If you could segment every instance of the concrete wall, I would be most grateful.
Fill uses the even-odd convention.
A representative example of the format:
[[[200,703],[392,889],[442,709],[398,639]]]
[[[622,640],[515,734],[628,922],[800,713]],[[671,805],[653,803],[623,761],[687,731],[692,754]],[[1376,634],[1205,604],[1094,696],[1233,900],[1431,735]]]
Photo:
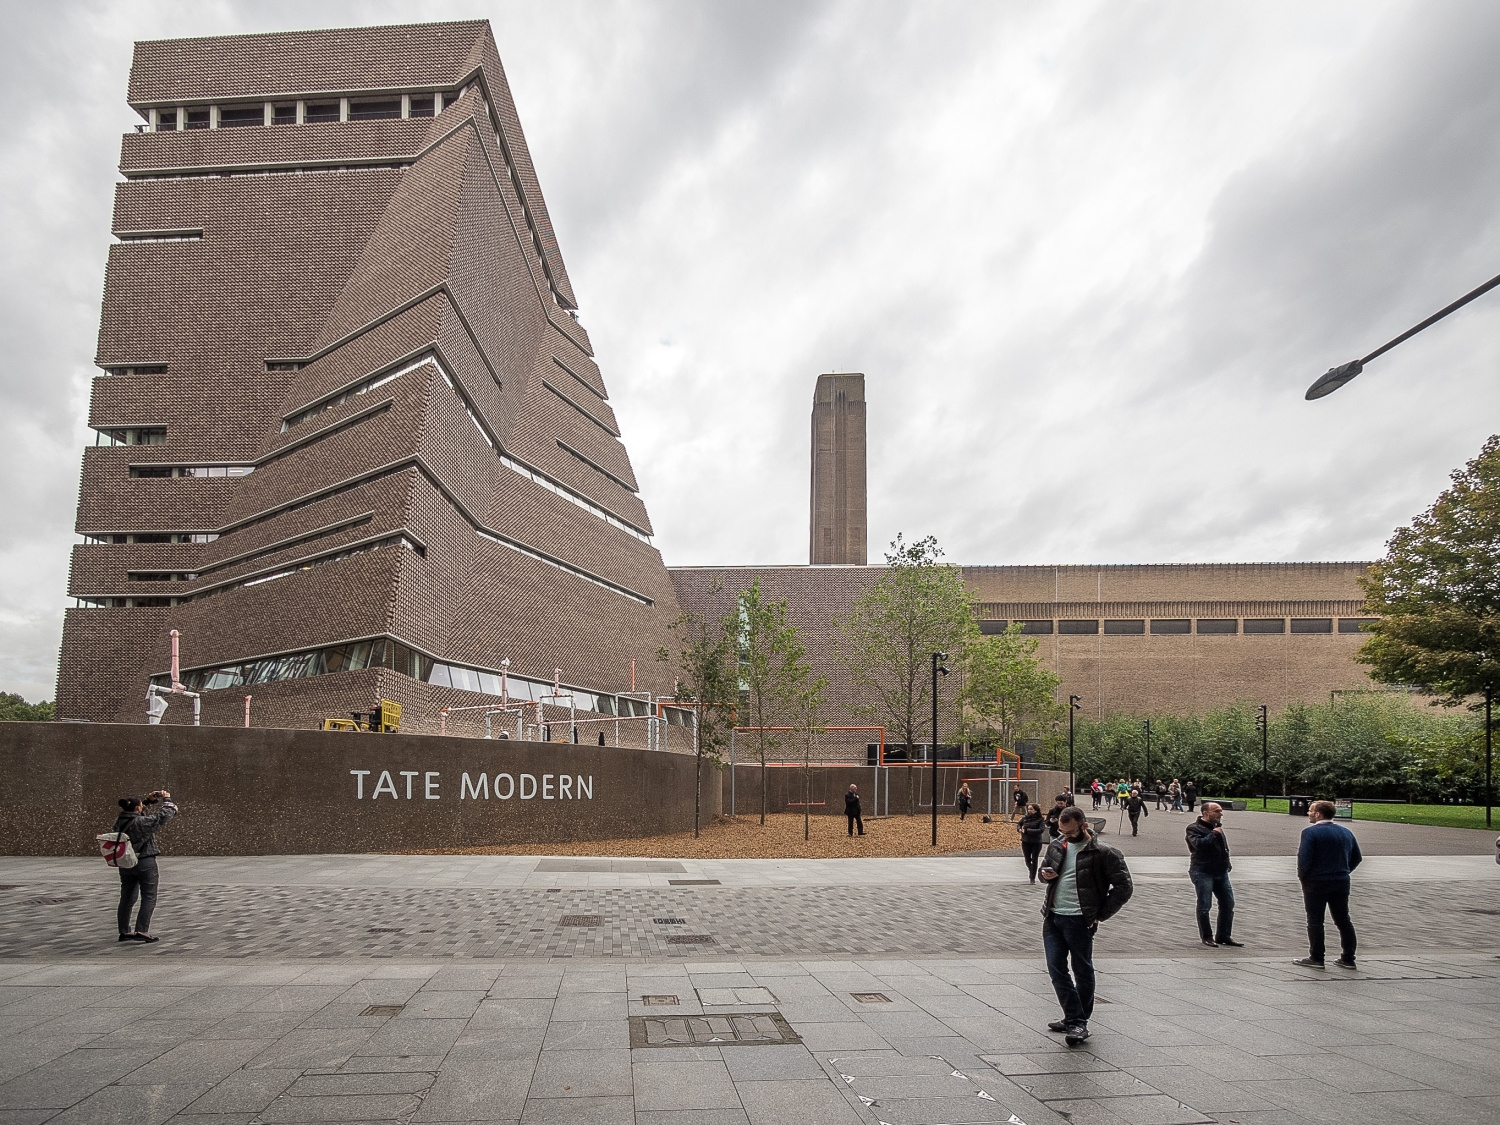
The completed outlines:
[[[855,765],[812,766],[805,783],[810,791],[811,812],[816,815],[844,815],[843,795],[851,783],[859,785],[864,815],[875,815],[875,767]],[[739,764],[734,767],[732,795],[730,769],[722,770],[722,808],[728,814],[732,804],[738,816],[759,816],[761,775],[759,764]],[[987,807],[984,783],[985,763],[939,763],[939,813],[956,813],[954,797],[961,777],[969,780],[975,803],[972,811],[982,815]],[[805,770],[796,766],[769,766],[766,772],[767,812],[802,812]],[[881,772],[879,810],[883,815],[887,810],[886,788],[889,783],[889,809],[893,815],[905,815],[909,809],[907,767],[889,767]],[[1067,774],[1054,771],[1023,769],[1021,777],[1027,792],[1040,794],[1039,801],[1045,809],[1067,785]],[[931,766],[913,766],[911,802],[919,812],[928,808],[931,791]],[[996,768],[993,801],[995,814],[1010,811],[1009,786],[1000,784],[1000,771]]]
[[[517,843],[529,844],[636,836],[691,830],[693,819],[693,758],[626,748],[428,736],[356,734],[318,731],[57,723],[0,723],[0,763],[11,813],[0,821],[0,855],[96,855],[95,834],[111,829],[119,798],[166,787],[183,810],[159,837],[164,852],[174,854],[286,854],[372,852]],[[708,773],[703,789],[704,820],[719,812],[719,787]],[[471,792],[484,774],[486,797]]]

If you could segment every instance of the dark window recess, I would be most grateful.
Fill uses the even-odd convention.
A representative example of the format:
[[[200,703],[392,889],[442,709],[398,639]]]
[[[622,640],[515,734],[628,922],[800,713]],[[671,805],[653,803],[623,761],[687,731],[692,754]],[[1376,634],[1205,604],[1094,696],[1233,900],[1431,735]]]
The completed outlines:
[[[171,477],[175,474],[172,466],[131,466],[129,475],[133,478],[154,478]]]
[[[278,125],[296,124],[296,106],[294,102],[289,104],[278,104],[273,107],[273,124]]]
[[[1058,625],[1058,633],[1064,635],[1097,635],[1099,631],[1099,620],[1059,620]]]
[[[112,376],[155,375],[163,375],[167,373],[169,367],[165,364],[151,364],[149,365],[137,365],[110,367],[105,369],[107,373]]]
[[[1009,621],[982,621],[979,623],[981,635],[999,635],[1004,633],[1008,627]]]
[[[269,372],[292,372],[301,370],[304,365],[300,362],[286,361],[275,361],[267,360],[265,363],[265,370]]]
[[[1052,620],[1028,620],[1021,622],[1021,634],[1026,635],[1051,635],[1054,630],[1054,624]]]
[[[206,107],[200,108],[188,108],[185,113],[185,129],[208,129],[210,125],[210,110]]]
[[[340,103],[336,100],[329,102],[310,102],[306,103],[305,120],[308,123],[338,122],[340,114]]]
[[[1244,622],[1244,633],[1248,635],[1259,635],[1282,634],[1286,632],[1285,619],[1281,618],[1257,619],[1246,618]]]
[[[264,126],[264,107],[261,103],[250,106],[234,106],[221,108],[219,118],[220,128],[259,126]]]
[[[350,120],[357,120],[399,119],[401,116],[402,100],[398,97],[393,99],[368,100],[352,101],[350,105]]]
[[[412,94],[410,100],[410,116],[414,118],[430,118],[434,116],[434,100],[432,94]]]
[[[1299,619],[1293,618],[1291,622],[1291,633],[1296,634],[1331,634],[1333,630],[1333,619],[1319,619],[1315,618]]]
[[[138,544],[143,543],[169,543],[174,541],[174,537],[172,533],[137,533],[130,537],[131,541]]]
[[[1150,634],[1155,635],[1185,635],[1191,633],[1191,619],[1153,619],[1150,624]]]
[[[1145,635],[1145,620],[1104,620],[1104,635]]]
[[[167,431],[165,427],[133,427],[120,429],[102,429],[97,431],[96,445],[103,446],[136,445],[164,445],[167,439]]]
[[[1201,635],[1229,635],[1238,633],[1238,619],[1197,619],[1197,632]]]
[[[127,581],[168,582],[178,582],[191,581],[197,579],[197,574],[188,572],[152,571],[141,571],[137,572],[127,572]]]
[[[1343,618],[1338,620],[1338,633],[1343,634],[1359,634],[1367,631],[1366,626],[1373,626],[1378,619],[1374,618]]]

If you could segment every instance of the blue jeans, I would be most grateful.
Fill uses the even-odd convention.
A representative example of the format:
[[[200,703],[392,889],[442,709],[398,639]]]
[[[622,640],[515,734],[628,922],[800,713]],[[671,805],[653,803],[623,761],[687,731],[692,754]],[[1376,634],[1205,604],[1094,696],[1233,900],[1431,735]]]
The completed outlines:
[[[1234,913],[1234,896],[1228,873],[1213,874],[1190,869],[1190,876],[1197,893],[1197,920],[1202,940],[1223,942],[1231,938]],[[1210,923],[1210,913],[1214,898],[1218,899],[1219,909],[1216,939]]]
[[[1071,1025],[1086,1025],[1094,1006],[1095,978],[1092,957],[1094,933],[1082,915],[1062,915],[1051,913],[1046,916],[1043,927],[1043,941],[1048,971],[1066,1022]],[[1069,956],[1073,972],[1069,974]]]

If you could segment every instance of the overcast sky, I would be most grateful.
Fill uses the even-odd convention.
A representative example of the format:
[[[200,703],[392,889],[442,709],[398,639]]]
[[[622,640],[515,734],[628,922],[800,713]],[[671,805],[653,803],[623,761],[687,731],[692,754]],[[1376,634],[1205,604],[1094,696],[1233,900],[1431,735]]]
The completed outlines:
[[[1500,271],[1500,5],[1485,3],[766,3],[123,2],[9,3],[0,54],[0,263],[0,496],[0,689],[52,698],[72,528],[120,135],[137,120],[123,102],[133,39],[476,17],[491,18],[559,239],[668,564],[807,562],[809,409],[818,372],[864,371],[869,405],[871,559],[898,532],[936,535],[953,561],[977,564],[1370,559],[1499,425],[1500,291],[1401,347],[1331,399],[1304,403],[1305,386],[1328,367],[1364,353]]]

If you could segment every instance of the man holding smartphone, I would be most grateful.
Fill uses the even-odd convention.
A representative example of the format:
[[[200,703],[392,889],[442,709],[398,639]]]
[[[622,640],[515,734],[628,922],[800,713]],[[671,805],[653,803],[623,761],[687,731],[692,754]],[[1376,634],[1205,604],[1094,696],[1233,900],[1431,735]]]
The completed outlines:
[[[1049,975],[1063,1010],[1063,1019],[1049,1023],[1048,1030],[1063,1033],[1068,1047],[1077,1046],[1089,1038],[1088,1022],[1094,1006],[1095,974],[1092,962],[1093,940],[1098,924],[1117,913],[1133,893],[1133,884],[1122,852],[1098,841],[1088,828],[1084,812],[1075,806],[1064,807],[1057,822],[1062,835],[1049,846],[1040,874],[1048,884],[1044,907],[1043,941]]]

